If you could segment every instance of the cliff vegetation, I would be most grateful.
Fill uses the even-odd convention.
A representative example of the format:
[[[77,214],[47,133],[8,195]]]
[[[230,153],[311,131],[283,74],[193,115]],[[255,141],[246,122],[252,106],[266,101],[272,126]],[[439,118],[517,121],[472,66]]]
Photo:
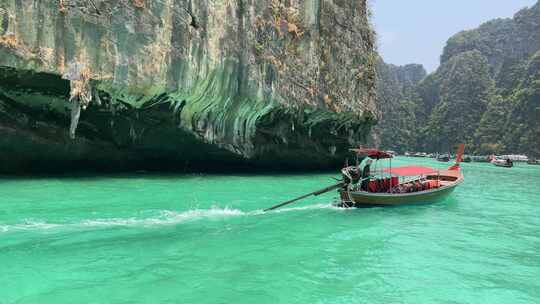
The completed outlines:
[[[379,127],[383,146],[401,151],[411,150],[441,152],[453,151],[457,143],[466,143],[470,152],[479,154],[524,153],[537,158],[540,154],[540,1],[533,6],[522,10],[510,19],[499,19],[487,22],[476,29],[458,33],[449,39],[441,57],[441,65],[435,72],[420,79],[418,71],[408,71],[409,78],[403,82],[398,75],[407,67],[396,67],[383,63],[379,64],[379,103],[383,118]],[[389,92],[397,92],[387,98]],[[391,77],[394,81],[385,81]],[[411,86],[411,79],[415,79]]]

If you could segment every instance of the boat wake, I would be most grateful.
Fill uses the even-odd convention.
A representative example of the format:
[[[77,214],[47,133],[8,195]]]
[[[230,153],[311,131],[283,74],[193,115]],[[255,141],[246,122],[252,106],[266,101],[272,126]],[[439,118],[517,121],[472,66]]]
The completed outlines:
[[[269,212],[270,213],[281,213],[297,211],[311,210],[322,209],[331,209],[339,211],[347,210],[343,208],[338,207],[333,204],[313,204],[315,205],[311,205],[299,207],[293,207],[274,210]],[[259,211],[263,213],[265,212]]]
[[[14,232],[19,231],[45,231],[63,229],[84,230],[117,227],[148,227],[168,225],[176,225],[185,222],[189,222],[204,219],[218,219],[234,217],[251,216],[260,216],[266,214],[261,210],[247,211],[243,211],[236,209],[215,207],[208,209],[196,209],[179,212],[166,210],[159,211],[156,216],[145,218],[136,218],[138,217],[123,218],[88,219],[72,223],[50,223],[45,221],[29,220],[15,224],[0,225],[0,233]],[[301,207],[279,209],[267,214],[277,214],[290,212],[319,209],[332,209],[341,210],[341,208],[334,207],[332,204],[318,204]]]

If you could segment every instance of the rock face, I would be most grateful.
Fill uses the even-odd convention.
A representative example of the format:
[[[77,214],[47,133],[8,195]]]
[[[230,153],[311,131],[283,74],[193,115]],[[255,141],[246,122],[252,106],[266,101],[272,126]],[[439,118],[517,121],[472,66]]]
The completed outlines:
[[[152,0],[54,0],[1,0],[0,6],[0,172],[69,171],[77,168],[207,170],[218,169],[301,169],[328,168],[340,163],[348,147],[366,139],[375,120],[375,70],[374,35],[369,24],[366,0]],[[66,76],[73,65],[88,68],[93,99],[86,110],[82,111],[75,140],[69,138],[70,111],[70,84]]]
[[[540,2],[528,8],[525,8],[516,13],[513,18],[497,19],[489,21],[474,29],[460,32],[453,36],[448,40],[441,56],[441,64],[447,63],[452,57],[464,52],[476,50],[482,53],[486,58],[488,62],[492,76],[496,81],[498,87],[504,86],[509,80],[507,75],[512,73],[512,68],[521,61],[526,60],[540,49]]]
[[[379,135],[381,148],[383,147],[401,152],[412,150],[416,143],[416,135],[417,129],[415,113],[416,109],[415,104],[417,97],[416,86],[423,80],[427,73],[423,66],[418,64],[411,64],[400,66],[386,63],[380,58],[377,65],[377,89],[378,87],[377,101],[381,114],[381,123],[374,129],[375,133]]]

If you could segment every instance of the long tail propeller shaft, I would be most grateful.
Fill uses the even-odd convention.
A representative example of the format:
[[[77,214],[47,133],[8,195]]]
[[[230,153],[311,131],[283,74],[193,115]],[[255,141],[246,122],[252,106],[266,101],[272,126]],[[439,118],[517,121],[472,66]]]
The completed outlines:
[[[342,187],[344,186],[344,182],[340,182],[336,184],[316,191],[306,194],[296,198],[279,204],[266,209],[263,211],[265,212],[277,209],[286,205],[288,205],[308,197],[313,196],[317,196],[328,192]]]

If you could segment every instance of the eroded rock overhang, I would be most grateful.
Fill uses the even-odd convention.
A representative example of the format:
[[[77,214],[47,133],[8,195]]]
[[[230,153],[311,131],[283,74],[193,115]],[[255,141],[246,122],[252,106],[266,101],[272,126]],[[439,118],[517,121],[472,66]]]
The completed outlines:
[[[375,119],[373,34],[369,26],[365,3],[361,1],[193,1],[61,1],[5,0],[0,5],[0,89],[0,130],[2,134],[0,158],[13,160],[0,169],[7,172],[13,171],[81,168],[150,168],[179,170],[222,169],[325,169],[340,164],[348,147],[365,139]],[[69,77],[64,77],[74,63],[89,68],[92,96],[100,102],[93,102],[82,112],[75,140],[69,137],[71,110]]]

